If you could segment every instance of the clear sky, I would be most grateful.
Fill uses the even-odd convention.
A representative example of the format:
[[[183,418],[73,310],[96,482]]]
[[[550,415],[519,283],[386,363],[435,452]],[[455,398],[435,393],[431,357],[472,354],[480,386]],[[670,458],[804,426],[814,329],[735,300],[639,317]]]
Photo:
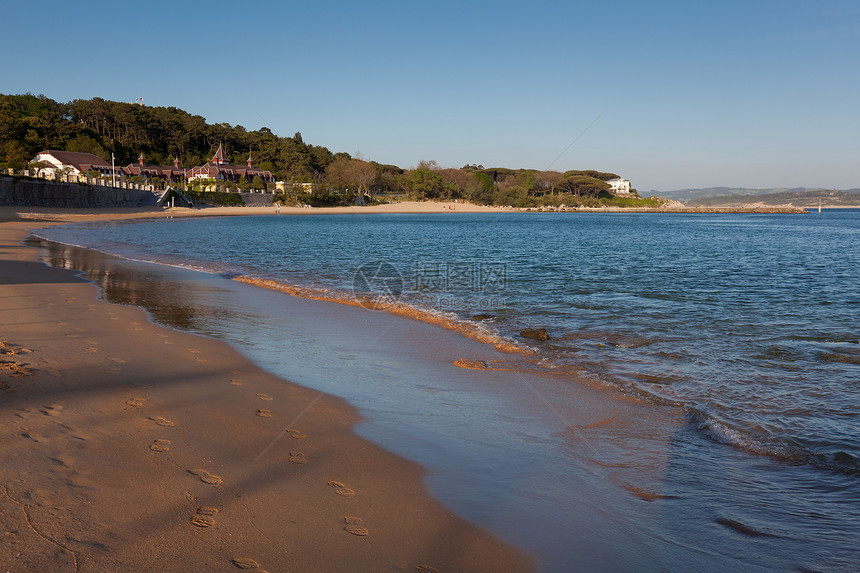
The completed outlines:
[[[693,187],[860,187],[860,0],[728,0],[702,2],[657,0],[437,2],[181,1],[112,2],[47,0],[39,2],[4,2],[0,40],[0,94],[39,93],[61,102],[95,97],[130,102],[142,96],[145,105],[178,107],[215,123],[239,124],[250,130],[266,126],[282,137],[301,131],[304,141],[406,168],[426,158],[449,168],[466,164],[539,169],[596,169],[621,174],[642,192]]]

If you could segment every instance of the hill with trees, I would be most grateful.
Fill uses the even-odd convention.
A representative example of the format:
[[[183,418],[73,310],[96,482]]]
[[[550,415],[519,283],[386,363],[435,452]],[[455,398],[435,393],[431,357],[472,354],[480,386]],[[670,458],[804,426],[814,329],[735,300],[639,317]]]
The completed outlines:
[[[780,206],[811,207],[817,206],[820,202],[822,206],[837,207],[860,206],[860,189],[853,189],[844,191],[828,189],[794,189],[745,195],[740,194],[705,196],[688,201],[686,205],[690,207],[744,207],[755,206],[776,207]]]
[[[41,95],[0,95],[0,167],[22,169],[41,150],[52,149],[93,153],[109,162],[113,153],[118,166],[134,163],[142,153],[150,164],[172,165],[175,157],[184,168],[201,165],[208,161],[219,144],[224,145],[233,164],[244,164],[250,154],[256,167],[272,172],[278,180],[293,184],[295,189],[313,189],[312,194],[302,197],[303,201],[319,205],[349,203],[360,193],[369,199],[464,200],[481,204],[509,205],[517,207],[617,205],[622,206],[659,206],[660,199],[640,199],[634,190],[632,197],[617,197],[609,193],[606,181],[617,178],[617,174],[588,170],[577,170],[562,172],[524,169],[490,168],[472,164],[458,169],[441,167],[433,161],[423,161],[409,169],[379,163],[305,142],[300,132],[288,137],[279,136],[266,127],[250,131],[241,126],[222,123],[208,124],[204,118],[174,107],[152,107],[97,98],[60,103]]]
[[[691,207],[741,207],[755,204],[768,205],[790,205],[801,206],[816,205],[820,197],[824,205],[839,206],[860,204],[860,189],[837,190],[820,188],[812,189],[803,187],[793,188],[748,188],[713,187],[709,188],[683,189],[659,193],[661,197],[679,201]]]

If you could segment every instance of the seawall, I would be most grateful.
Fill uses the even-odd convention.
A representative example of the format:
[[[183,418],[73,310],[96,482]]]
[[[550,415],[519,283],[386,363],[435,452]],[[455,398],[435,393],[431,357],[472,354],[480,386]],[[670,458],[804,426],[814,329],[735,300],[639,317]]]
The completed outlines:
[[[97,186],[83,184],[48,181],[33,178],[6,176],[0,176],[0,206],[76,207],[80,208],[117,207],[137,207],[146,196],[151,195],[151,191]]]

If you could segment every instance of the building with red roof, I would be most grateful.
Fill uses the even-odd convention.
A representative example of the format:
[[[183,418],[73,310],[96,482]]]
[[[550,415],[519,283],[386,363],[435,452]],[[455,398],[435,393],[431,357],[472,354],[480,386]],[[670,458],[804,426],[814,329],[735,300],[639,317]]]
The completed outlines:
[[[142,177],[148,181],[154,178],[161,178],[168,182],[174,183],[183,181],[187,176],[190,169],[179,167],[179,159],[175,157],[173,166],[167,166],[147,164],[143,153],[141,153],[136,164],[131,164],[122,168],[123,174],[128,177]]]
[[[30,163],[43,163],[47,167],[41,170],[44,172],[53,172],[64,169],[68,169],[69,174],[76,175],[84,175],[91,171],[97,171],[104,175],[109,175],[113,172],[111,164],[100,157],[91,153],[75,152],[52,150],[43,150],[36,154]]]
[[[245,166],[231,164],[227,158],[222,145],[220,145],[211,160],[203,166],[195,167],[189,170],[188,179],[212,179],[236,182],[244,180],[250,182],[257,176],[265,183],[272,183],[275,179],[271,172],[254,167],[250,155]]]

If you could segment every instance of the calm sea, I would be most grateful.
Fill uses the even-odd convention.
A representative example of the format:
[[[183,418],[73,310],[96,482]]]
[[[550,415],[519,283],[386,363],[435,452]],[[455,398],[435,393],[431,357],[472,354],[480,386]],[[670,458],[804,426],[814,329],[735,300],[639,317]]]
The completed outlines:
[[[544,571],[599,567],[609,570],[856,570],[860,560],[860,210],[828,210],[819,215],[546,214],[323,215],[243,217],[77,225],[38,231],[45,239],[119,255],[131,281],[174,283],[149,303],[153,315],[184,290],[188,300],[180,322],[164,316],[161,322],[228,340],[269,369],[297,382],[346,397],[369,419],[359,432],[428,467],[430,489],[454,510],[539,555]],[[315,325],[319,311],[284,302],[290,297],[273,287],[314,299],[353,301],[410,315],[412,322],[443,323],[448,331],[429,326],[429,349],[462,340],[461,355],[474,367],[532,381],[517,390],[470,383],[476,371],[441,372],[413,340],[393,357],[391,349],[405,341],[384,339],[390,313],[351,309],[375,317],[338,325],[338,312]],[[571,423],[564,403],[575,387],[635,409],[588,424]],[[551,339],[540,343],[518,335],[525,328],[545,328]],[[61,262],[87,271],[95,282],[105,283],[106,271],[82,264]],[[159,262],[179,269],[157,271],[132,261]],[[380,382],[409,379],[409,389]],[[492,472],[482,483],[464,476]],[[568,539],[591,536],[593,544],[578,544]],[[641,481],[622,476],[634,466]],[[268,285],[265,290],[227,278]],[[582,505],[583,490],[597,497]],[[621,502],[618,491],[635,494]]]

